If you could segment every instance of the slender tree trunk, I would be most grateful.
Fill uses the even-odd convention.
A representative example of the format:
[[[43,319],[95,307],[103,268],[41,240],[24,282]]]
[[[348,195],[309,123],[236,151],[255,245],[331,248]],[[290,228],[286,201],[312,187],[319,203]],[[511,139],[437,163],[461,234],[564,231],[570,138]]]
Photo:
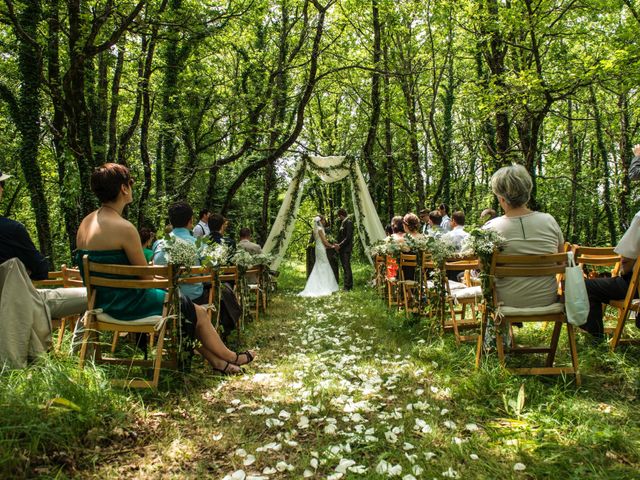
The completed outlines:
[[[610,171],[608,157],[608,153],[605,145],[602,125],[602,121],[594,89],[592,85],[590,87],[590,97],[594,115],[596,142],[601,164],[604,181],[603,195],[604,209],[606,220],[608,226],[610,241],[610,245],[615,245],[617,240],[616,224],[613,213],[612,202],[610,188]]]
[[[384,56],[385,71],[384,80],[384,92],[385,114],[384,120],[385,130],[385,165],[387,185],[386,206],[388,221],[390,221],[394,215],[394,205],[395,201],[394,196],[394,162],[392,136],[391,113],[391,103],[390,84],[388,60],[388,46],[385,44],[383,52]]]
[[[629,200],[631,191],[631,187],[628,173],[631,160],[631,147],[629,138],[630,120],[628,100],[628,93],[625,91],[618,96],[618,103],[620,119],[620,134],[619,143],[622,189],[621,189],[619,214],[620,224],[625,231],[628,227],[631,213],[629,206]]]
[[[111,104],[109,113],[108,130],[108,149],[106,158],[107,162],[116,162],[117,144],[117,126],[118,112],[120,101],[120,83],[123,69],[125,52],[125,39],[123,35],[123,39],[118,48],[118,53],[113,78],[111,92]]]

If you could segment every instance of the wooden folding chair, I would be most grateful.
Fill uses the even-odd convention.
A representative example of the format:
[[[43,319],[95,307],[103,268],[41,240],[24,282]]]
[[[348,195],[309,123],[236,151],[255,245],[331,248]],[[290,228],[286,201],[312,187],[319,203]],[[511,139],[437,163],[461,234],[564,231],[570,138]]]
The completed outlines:
[[[385,280],[386,264],[384,256],[379,254],[374,256],[374,269],[375,275],[374,280],[377,293],[381,298],[384,298],[386,289],[385,286]]]
[[[241,330],[244,326],[244,319],[246,306],[246,299],[244,299],[240,288],[240,281],[238,268],[234,265],[230,266],[224,266],[219,269],[217,277],[218,288],[217,309],[218,313],[217,318],[217,325],[220,324],[222,293],[223,284],[226,283],[232,285],[233,291],[241,307],[242,313],[236,324],[236,328],[238,336],[238,341],[240,341]]]
[[[153,366],[153,379],[114,379],[110,382],[116,385],[140,388],[157,388],[162,361],[166,326],[169,317],[172,312],[171,303],[174,292],[172,266],[140,266],[101,264],[89,261],[89,256],[85,255],[82,261],[84,283],[87,289],[88,301],[88,309],[85,316],[84,331],[80,353],[80,368],[84,368],[89,344],[93,344],[95,352],[95,363],[101,363],[148,367]],[[140,289],[166,289],[165,303],[161,314],[133,320],[120,320],[100,311],[96,305],[97,288]],[[155,360],[147,360],[103,357],[98,336],[102,332],[113,332],[118,331],[136,333],[157,334],[158,339],[155,349]],[[176,367],[175,359],[170,362],[163,362]],[[152,276],[153,280],[139,278]]]
[[[578,386],[581,382],[574,328],[567,322],[563,303],[555,303],[549,306],[533,308],[518,308],[499,305],[497,301],[495,279],[506,277],[551,277],[563,272],[566,266],[567,253],[540,255],[505,255],[494,253],[491,264],[490,279],[493,295],[492,316],[496,337],[496,347],[501,365],[514,373],[536,375],[555,375],[574,374]],[[549,346],[521,347],[513,344],[512,323],[539,323],[548,321],[553,327]],[[539,354],[546,353],[547,357],[544,367],[510,368],[506,366],[505,354]],[[566,325],[572,366],[568,367],[555,367],[555,360],[562,324]],[[479,366],[484,348],[489,308],[485,306],[481,332],[477,345],[476,366]],[[512,347],[508,348],[502,343],[504,334],[511,336]]]
[[[401,253],[398,272],[400,279],[395,283],[399,286],[402,296],[402,302],[404,306],[405,315],[408,319],[410,313],[418,313],[420,309],[419,307],[420,301],[419,282],[414,279],[418,268],[417,254],[407,253]],[[408,276],[408,272],[413,272],[413,277]]]
[[[614,247],[593,247],[574,245],[574,256],[576,264],[582,267],[587,278],[594,278],[599,275],[595,267],[608,267],[612,277],[618,276],[620,267],[621,256],[614,251]]]
[[[78,269],[69,268],[65,265],[62,265],[61,270],[48,273],[48,278],[43,280],[37,280],[32,282],[35,288],[59,288],[82,287],[84,286]],[[59,329],[57,338],[54,347],[54,351],[59,352],[63,341],[65,333],[68,327],[72,332],[80,316],[77,315],[59,318],[51,318],[52,329]]]
[[[477,335],[461,335],[460,330],[479,329],[481,325],[478,316],[477,303],[482,299],[482,290],[480,286],[472,286],[470,271],[479,268],[479,262],[477,258],[468,258],[470,259],[446,261],[444,266],[445,270],[446,285],[447,296],[446,300],[449,306],[450,315],[450,320],[443,319],[442,327],[444,332],[453,330],[457,343],[473,341],[477,340]],[[448,271],[459,272],[464,272],[464,279],[465,281],[463,285],[456,285],[447,278],[446,274]],[[465,317],[468,309],[470,312],[470,317]]]
[[[266,297],[263,271],[264,267],[259,265],[249,268],[245,273],[245,281],[247,282],[245,296],[247,296],[247,307],[253,314],[256,321],[259,319],[259,313],[261,309],[266,313]]]
[[[640,301],[637,297],[640,292],[640,261],[636,260],[633,270],[628,289],[624,300],[612,300],[608,304],[618,310],[617,323],[610,342],[610,347],[613,352],[619,344],[636,344],[640,343],[640,338],[623,338],[624,329],[630,313],[633,311],[636,315],[640,315]]]
[[[399,278],[398,268],[398,264],[395,258],[391,256],[385,256],[385,280],[386,288],[387,306],[390,308],[399,306],[399,288],[397,283]]]

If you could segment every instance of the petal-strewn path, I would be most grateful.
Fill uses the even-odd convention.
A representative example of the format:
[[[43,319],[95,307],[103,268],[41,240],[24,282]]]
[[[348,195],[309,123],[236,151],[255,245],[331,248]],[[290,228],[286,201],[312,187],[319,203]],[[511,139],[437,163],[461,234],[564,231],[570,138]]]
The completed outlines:
[[[197,380],[182,391],[170,390],[150,399],[135,427],[123,433],[125,448],[95,453],[97,463],[90,473],[97,476],[241,479],[322,478],[334,479],[377,478],[527,478],[559,475],[566,479],[579,472],[584,477],[597,478],[602,467],[569,454],[580,450],[583,436],[578,420],[569,420],[570,428],[556,425],[553,412],[529,417],[524,404],[517,403],[521,380],[495,371],[472,373],[473,347],[433,338],[430,344],[420,337],[420,327],[404,324],[402,317],[388,314],[373,292],[362,290],[321,299],[299,299],[291,292],[280,293],[273,301],[269,316],[250,326],[243,345],[259,348],[258,358],[245,376],[226,379]],[[611,467],[624,476],[634,468],[612,460]],[[536,407],[543,411],[547,399],[538,394]],[[210,372],[198,366],[196,376],[208,376]]]

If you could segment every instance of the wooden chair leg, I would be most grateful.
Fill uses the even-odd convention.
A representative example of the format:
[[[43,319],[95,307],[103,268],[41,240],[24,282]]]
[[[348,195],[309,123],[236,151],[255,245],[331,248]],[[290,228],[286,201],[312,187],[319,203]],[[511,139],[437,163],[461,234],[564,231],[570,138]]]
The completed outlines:
[[[61,319],[61,323],[56,341],[56,346],[55,344],[54,350],[55,352],[59,352],[62,345],[66,328],[67,320],[68,322],[67,317],[65,317]]]
[[[546,367],[552,367],[554,363],[556,353],[562,326],[562,323],[558,321],[559,322],[555,322],[551,338],[550,349],[549,354],[548,352],[546,363]]]
[[[111,345],[111,353],[114,354],[118,343],[119,337],[119,331],[114,331]]]
[[[90,327],[91,323],[85,321],[85,325],[84,329],[82,342],[80,351],[79,364],[80,369],[83,369],[84,367],[88,346],[89,340],[91,333]]]
[[[581,386],[581,375],[579,369],[577,350],[575,331],[573,326],[567,322],[567,330],[569,345],[573,368],[577,386]]]
[[[614,333],[610,342],[610,347],[611,351],[615,351],[620,341],[629,313],[629,308],[622,308],[619,312],[617,324]]]
[[[162,326],[162,327],[158,333],[158,339],[156,347],[156,357],[154,363],[154,368],[153,379],[152,384],[153,388],[157,388],[159,382],[159,378],[162,359],[163,351],[163,347],[166,324]]]

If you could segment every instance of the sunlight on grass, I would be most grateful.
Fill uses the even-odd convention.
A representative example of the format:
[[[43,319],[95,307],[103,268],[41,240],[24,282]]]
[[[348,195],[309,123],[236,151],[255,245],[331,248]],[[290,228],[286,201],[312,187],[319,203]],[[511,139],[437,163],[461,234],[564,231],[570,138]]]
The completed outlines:
[[[361,288],[322,299],[302,299],[295,296],[304,283],[304,270],[300,264],[287,264],[279,280],[280,293],[273,299],[268,315],[249,325],[241,346],[259,349],[259,359],[242,377],[221,379],[197,364],[185,381],[173,377],[160,392],[142,394],[110,390],[100,369],[79,375],[72,362],[56,359],[4,378],[20,378],[1,390],[4,426],[2,469],[16,466],[17,459],[36,454],[36,459],[23,471],[72,469],[84,476],[104,478],[202,476],[221,479],[316,478],[346,479],[371,478],[632,478],[640,465],[640,416],[636,410],[640,351],[629,348],[615,354],[589,345],[583,337],[579,343],[584,386],[576,389],[572,379],[512,376],[490,359],[478,372],[473,369],[474,345],[456,345],[452,336],[427,336],[424,320],[410,321],[386,308],[372,291]],[[17,436],[18,405],[38,411]],[[41,455],[55,451],[50,442],[65,446],[66,462]],[[371,269],[364,264],[355,269],[356,285],[364,285]],[[57,396],[73,402],[80,410],[66,403],[47,407]],[[542,334],[539,330],[521,333],[528,341]],[[100,447],[85,456],[86,444]]]

